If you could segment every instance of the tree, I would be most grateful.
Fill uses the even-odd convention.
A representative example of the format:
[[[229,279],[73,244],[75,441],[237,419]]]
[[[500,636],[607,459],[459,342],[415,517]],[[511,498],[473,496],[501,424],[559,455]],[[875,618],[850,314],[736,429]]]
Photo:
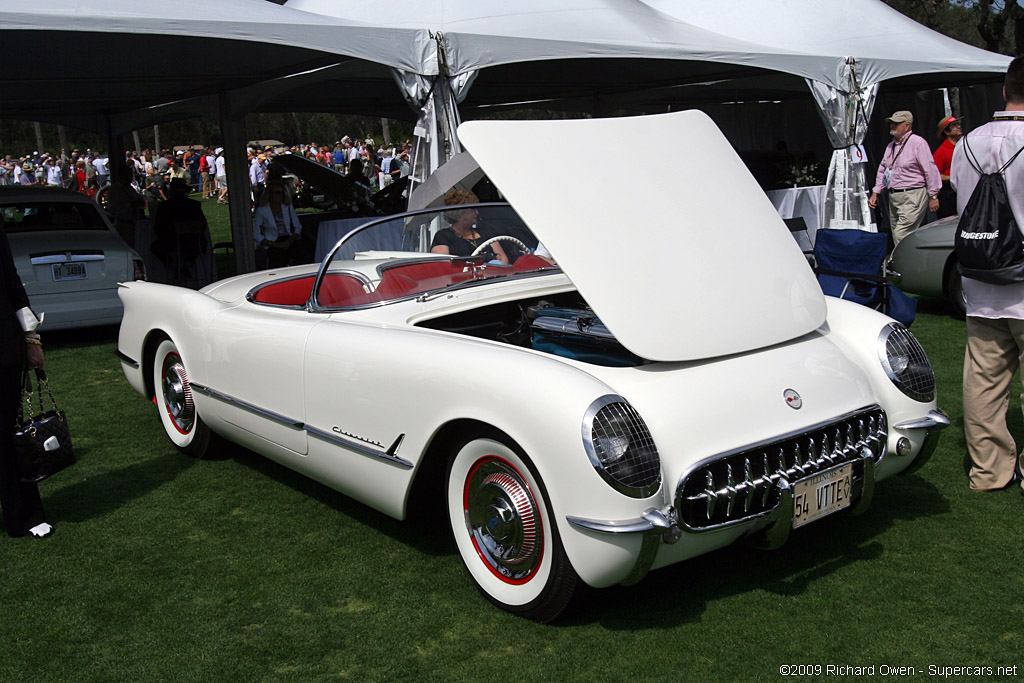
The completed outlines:
[[[1016,55],[1024,54],[1024,11],[1016,0],[1006,0],[999,2],[992,0],[979,0],[976,6],[977,22],[978,31],[984,40],[987,48],[992,51]],[[1006,36],[1008,25],[1013,36]]]
[[[1017,0],[885,0],[886,4],[907,16],[932,29],[963,42],[995,52],[1013,55],[1024,54],[1024,10]]]

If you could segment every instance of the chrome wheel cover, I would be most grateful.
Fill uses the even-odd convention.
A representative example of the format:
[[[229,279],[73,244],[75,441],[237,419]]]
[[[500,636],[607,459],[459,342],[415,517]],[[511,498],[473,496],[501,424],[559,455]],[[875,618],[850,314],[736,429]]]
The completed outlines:
[[[463,499],[466,524],[478,554],[496,576],[509,583],[526,583],[540,564],[543,554],[543,530],[537,503],[529,486],[515,467],[503,459],[493,456],[479,460],[467,476]]]
[[[165,358],[161,377],[161,391],[168,415],[175,428],[183,434],[189,434],[195,422],[195,409],[186,371],[178,355],[171,353]]]

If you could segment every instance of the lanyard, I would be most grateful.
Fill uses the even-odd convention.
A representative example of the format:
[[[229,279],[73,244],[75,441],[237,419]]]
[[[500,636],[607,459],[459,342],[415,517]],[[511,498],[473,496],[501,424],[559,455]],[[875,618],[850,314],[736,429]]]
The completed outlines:
[[[896,161],[904,149],[910,138],[913,133],[908,133],[903,141],[900,145],[900,147],[898,151],[895,155],[890,163],[889,168],[895,170]],[[892,142],[894,149],[895,149],[896,140]]]

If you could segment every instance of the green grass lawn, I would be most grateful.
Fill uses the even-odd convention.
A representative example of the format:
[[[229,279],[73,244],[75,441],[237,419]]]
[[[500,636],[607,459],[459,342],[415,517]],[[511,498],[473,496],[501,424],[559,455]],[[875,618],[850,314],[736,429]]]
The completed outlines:
[[[162,434],[154,406],[131,391],[114,356],[116,330],[46,336],[47,362],[55,392],[67,410],[80,463],[40,485],[56,535],[46,540],[0,538],[0,681],[306,681],[311,680],[468,681],[776,681],[782,665],[821,665],[821,680],[863,680],[856,675],[826,676],[826,665],[883,667],[915,666],[917,676],[885,676],[886,680],[927,680],[928,666],[1014,666],[1024,675],[1024,589],[1021,524],[1024,500],[1013,490],[982,495],[968,491],[960,395],[964,325],[926,302],[914,327],[938,372],[939,401],[953,419],[933,459],[919,474],[880,482],[872,508],[861,517],[837,516],[793,533],[781,551],[763,552],[737,546],[652,573],[637,586],[594,591],[577,614],[559,625],[543,626],[501,613],[476,593],[439,519],[400,523],[240,448],[215,461],[195,461],[179,454]],[[1024,431],[1016,399],[1010,422],[1016,434]]]

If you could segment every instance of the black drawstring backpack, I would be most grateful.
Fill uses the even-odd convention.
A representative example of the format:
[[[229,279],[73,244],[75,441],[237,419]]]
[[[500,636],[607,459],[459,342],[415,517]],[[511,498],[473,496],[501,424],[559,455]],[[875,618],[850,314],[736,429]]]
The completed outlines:
[[[1024,241],[1011,208],[1003,173],[1024,149],[1019,150],[1003,166],[993,173],[985,173],[970,149],[967,135],[961,140],[965,147],[965,158],[981,176],[960,217],[954,244],[960,274],[964,277],[992,284],[1006,284],[1024,282]]]

